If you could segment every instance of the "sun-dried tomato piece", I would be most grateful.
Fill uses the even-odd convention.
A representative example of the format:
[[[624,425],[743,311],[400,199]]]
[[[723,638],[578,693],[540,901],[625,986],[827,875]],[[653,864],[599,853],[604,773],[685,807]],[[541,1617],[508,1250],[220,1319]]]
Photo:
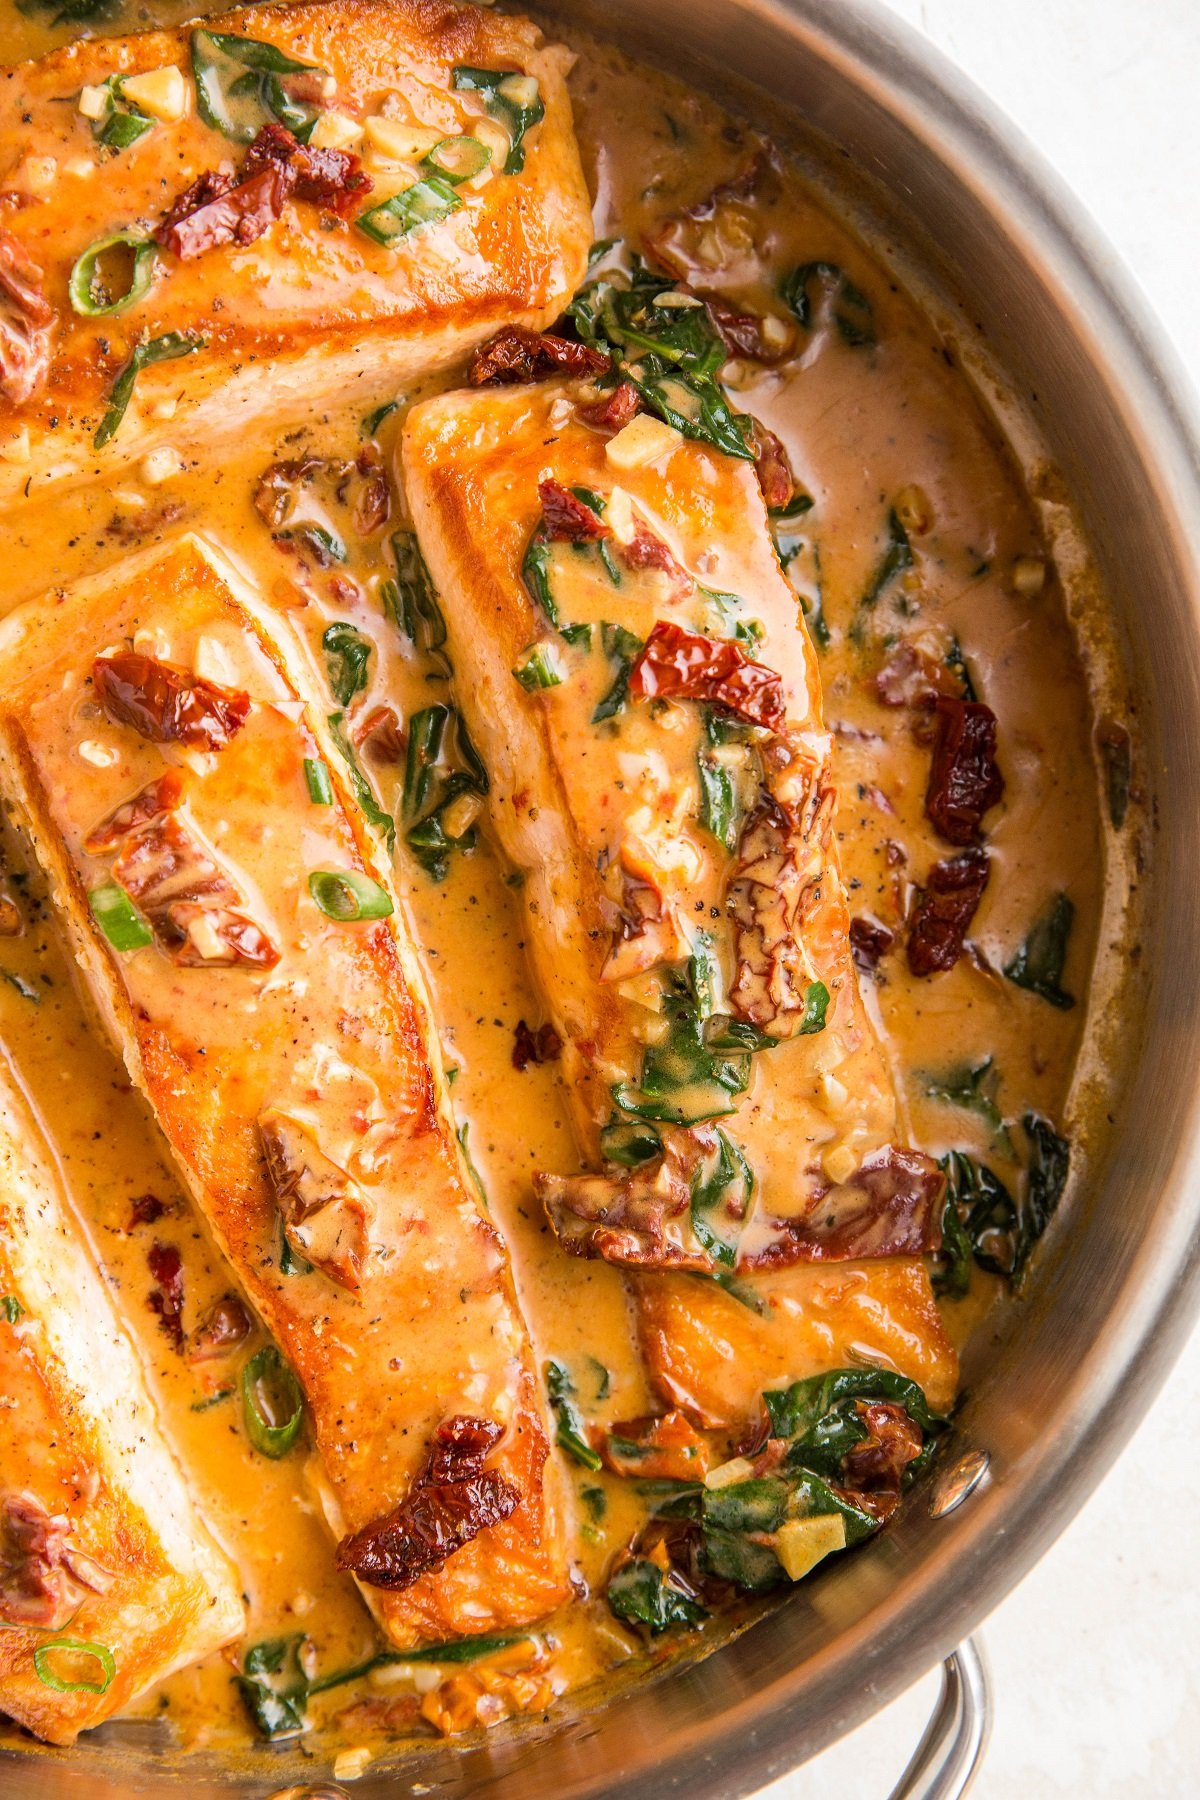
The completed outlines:
[[[924,810],[940,836],[953,845],[966,846],[979,842],[983,815],[1003,797],[1005,783],[995,761],[997,722],[993,711],[984,704],[939,695],[934,706],[936,735]]]
[[[112,1575],[70,1542],[71,1524],[66,1515],[51,1515],[36,1497],[27,1493],[10,1493],[0,1500],[0,1618],[11,1624],[47,1631],[61,1630],[76,1612],[89,1591],[102,1594],[112,1588]]]
[[[621,430],[643,407],[642,398],[637,389],[631,382],[622,379],[613,390],[598,401],[577,408],[579,416],[589,424],[615,432]]]
[[[686,577],[685,572],[666,543],[640,519],[635,521],[634,533],[630,541],[619,546],[619,557],[628,569],[634,572],[648,569],[659,570],[676,579]]]
[[[962,951],[965,937],[989,880],[990,860],[985,851],[973,848],[956,857],[937,862],[930,868],[910,924],[906,956],[912,973],[922,977],[952,969]]]
[[[158,817],[127,836],[112,866],[113,879],[139,904],[154,922],[173,903],[200,900],[216,905],[238,905],[241,895],[204,847],[176,816],[169,814]]]
[[[304,146],[284,127],[275,122],[267,122],[249,147],[240,173],[243,179],[272,167],[287,169],[295,198],[321,205],[342,217],[356,210],[373,185],[358,156],[345,150]]]
[[[166,911],[167,922],[178,935],[178,942],[172,953],[174,962],[183,967],[240,965],[268,969],[278,964],[280,952],[259,924],[237,909],[185,900],[171,902]]]
[[[602,1451],[606,1465],[617,1474],[637,1479],[701,1482],[709,1470],[710,1446],[682,1412],[674,1410],[657,1417],[646,1417],[613,1424],[606,1433]]]
[[[797,485],[786,449],[780,438],[755,418],[751,428],[751,444],[755,458],[755,468],[766,505],[773,509],[786,507],[797,493]]]
[[[475,353],[468,370],[468,380],[471,386],[528,383],[556,375],[593,376],[608,372],[611,367],[611,357],[580,342],[549,333],[540,333],[516,326],[506,326]]]
[[[747,1268],[787,1267],[796,1262],[845,1261],[903,1255],[924,1255],[940,1249],[945,1178],[937,1163],[922,1152],[897,1146],[887,1146],[871,1155],[855,1174],[818,1197],[804,1218],[778,1221],[772,1241],[743,1259]]]
[[[356,741],[374,761],[392,764],[405,762],[407,753],[407,741],[400,718],[391,706],[379,705],[367,714],[356,733]]]
[[[852,918],[849,929],[849,937],[853,958],[860,971],[869,972],[874,970],[883,956],[890,950],[894,942],[894,933],[878,921],[865,915]]]
[[[439,1426],[425,1464],[414,1481],[408,1496],[389,1514],[342,1540],[337,1549],[337,1568],[350,1571],[368,1585],[393,1590],[408,1588],[425,1573],[440,1569],[445,1560],[486,1529],[507,1519],[521,1502],[520,1490],[504,1476],[483,1468],[484,1459],[503,1435],[503,1427],[489,1419],[459,1414]]]
[[[559,1176],[538,1172],[534,1178],[535,1191],[546,1206],[563,1248],[575,1256],[598,1257],[622,1267],[668,1269],[712,1273],[720,1267],[709,1246],[696,1238],[691,1221],[692,1184],[708,1141],[705,1126],[666,1136],[662,1155],[621,1174]],[[920,1152],[889,1145],[873,1154],[846,1182],[817,1191],[804,1217],[757,1218],[753,1249],[739,1253],[739,1268],[780,1269],[800,1263],[837,1262],[926,1254],[940,1248],[945,1179],[936,1161]]]
[[[961,680],[947,664],[911,642],[903,642],[896,646],[874,676],[871,684],[880,703],[890,707],[929,708],[941,695],[961,699]]]
[[[126,835],[112,867],[112,878],[142,907],[159,941],[181,966],[228,966],[237,964],[269,969],[278,962],[279,952],[264,930],[242,910],[244,899],[236,885],[175,814],[161,814]]]
[[[148,1305],[158,1316],[163,1330],[179,1352],[184,1348],[184,1334],[182,1320],[184,1280],[180,1253],[176,1246],[155,1242],[147,1255],[150,1271],[157,1285],[148,1297]]]
[[[252,1324],[248,1311],[238,1296],[229,1292],[214,1302],[190,1336],[187,1353],[189,1362],[197,1363],[226,1356],[249,1336]]]
[[[143,1225],[156,1222],[167,1210],[166,1204],[151,1192],[132,1198],[130,1221],[127,1229],[131,1231]]]
[[[899,1503],[905,1469],[920,1456],[923,1442],[921,1430],[903,1407],[894,1402],[856,1401],[857,1418],[870,1434],[867,1440],[848,1451],[842,1460],[842,1477],[836,1487],[862,1509],[881,1522],[892,1515]]]
[[[236,184],[221,172],[203,174],[178,196],[155,231],[156,240],[182,260],[190,260],[218,246],[230,244],[247,245],[259,239],[281,215],[294,185],[294,177],[286,165],[272,163]]]
[[[327,1155],[307,1126],[276,1107],[267,1109],[257,1120],[266,1164],[287,1240],[296,1254],[318,1267],[332,1282],[352,1292],[361,1292],[363,1268],[369,1256],[373,1207],[355,1179]]]
[[[765,665],[750,660],[737,643],[691,633],[671,622],[658,620],[631,670],[628,692],[640,698],[668,697],[697,699],[723,708],[743,720],[778,732],[785,722],[786,712],[781,676]]]
[[[185,669],[136,652],[121,652],[94,660],[92,673],[96,696],[113,722],[129,725],[154,743],[176,742],[206,750],[222,750],[245,723],[251,703],[246,692],[225,688]]]
[[[90,832],[84,842],[85,851],[94,855],[115,848],[129,832],[163,814],[178,809],[182,802],[185,788],[185,776],[182,770],[171,768],[113,811]]]
[[[710,317],[727,350],[733,354],[767,366],[779,363],[789,355],[793,337],[790,331],[781,332],[776,339],[769,339],[766,330],[766,319],[764,315],[741,310],[730,301],[712,293],[705,293],[703,298]]]
[[[515,1028],[512,1062],[514,1068],[522,1072],[532,1063],[539,1064],[559,1059],[562,1048],[562,1039],[549,1022],[543,1024],[533,1032],[522,1017]]]
[[[387,523],[391,508],[391,498],[386,476],[374,453],[364,449],[358,457],[355,467],[361,482],[354,504],[354,525],[357,536],[366,537],[381,529]]]
[[[609,528],[592,508],[571,491],[556,480],[546,479],[539,482],[539,496],[543,510],[544,533],[553,541],[583,542],[599,540],[610,535]]]
[[[31,260],[17,240],[9,232],[0,230],[0,395],[16,407],[24,404],[43,386],[49,371],[51,345],[55,312],[43,295],[43,270]]]
[[[356,209],[373,185],[358,157],[346,151],[305,147],[279,123],[267,122],[250,145],[236,178],[221,171],[204,172],[174,201],[155,232],[156,240],[185,261],[223,244],[246,245],[256,240],[280,217],[290,197],[312,201],[342,216]]]

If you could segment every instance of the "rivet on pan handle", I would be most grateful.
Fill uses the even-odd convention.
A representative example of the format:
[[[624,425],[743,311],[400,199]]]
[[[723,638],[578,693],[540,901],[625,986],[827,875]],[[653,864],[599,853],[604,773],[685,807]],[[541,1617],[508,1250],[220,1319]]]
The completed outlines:
[[[949,1656],[943,1665],[941,1690],[935,1711],[917,1750],[888,1800],[962,1800],[982,1763],[992,1724],[992,1691],[981,1643],[970,1637]]]

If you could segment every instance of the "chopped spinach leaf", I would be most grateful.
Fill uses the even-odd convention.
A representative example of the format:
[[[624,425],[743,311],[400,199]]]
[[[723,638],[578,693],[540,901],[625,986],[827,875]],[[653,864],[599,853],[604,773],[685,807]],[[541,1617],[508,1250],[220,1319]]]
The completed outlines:
[[[249,145],[264,125],[273,121],[287,128],[300,142],[306,144],[321,113],[316,106],[292,99],[284,78],[296,74],[327,73],[311,64],[296,60],[269,43],[196,27],[192,32],[191,57],[199,115],[205,124],[237,142]]]
[[[707,1616],[705,1608],[652,1560],[634,1557],[623,1565],[609,1580],[606,1595],[611,1610],[623,1623],[644,1627],[654,1636],[673,1626],[689,1626],[698,1624]]]
[[[696,758],[701,797],[700,826],[732,853],[737,849],[741,822],[737,791],[732,772],[718,757],[718,747],[726,741],[721,732],[718,716],[710,706],[701,707],[703,739]]]
[[[429,570],[414,532],[398,532],[392,536],[391,543],[397,574],[396,582],[385,584],[384,598],[385,610],[418,650],[433,660],[441,672],[450,673],[451,666],[444,650],[447,637],[446,625],[434,589]]]
[[[663,1013],[669,1025],[663,1041],[645,1047],[639,1084],[619,1083],[613,1089],[614,1099],[622,1111],[638,1119],[689,1125],[734,1112],[734,1096],[744,1092],[750,1078],[750,1056],[727,1057],[714,1054],[704,1042],[702,1016],[686,975],[671,975],[664,993]]]
[[[241,1672],[235,1678],[251,1720],[266,1739],[274,1739],[302,1732],[306,1725],[306,1710],[310,1687],[301,1659],[308,1641],[303,1633],[261,1642],[247,1651]]]
[[[1062,1010],[1069,1010],[1075,1006],[1075,997],[1063,989],[1061,981],[1075,911],[1073,903],[1065,893],[1060,892],[1054,898],[1049,907],[1033,925],[1024,943],[1002,970],[1007,979]]]
[[[467,795],[486,796],[489,786],[487,773],[460,714],[448,705],[439,704],[418,711],[410,720],[403,797],[403,817],[409,822],[405,842],[429,877],[438,883],[445,879],[453,852],[473,850],[477,839],[474,823],[479,804],[466,801]]]
[[[989,1057],[981,1063],[973,1066],[966,1064],[956,1066],[941,1074],[926,1074],[923,1079],[926,1094],[933,1099],[977,1114],[988,1124],[996,1141],[1011,1154],[1013,1149],[1010,1135],[995,1097],[998,1075],[994,1068],[994,1059]]]
[[[893,508],[888,514],[886,547],[873,575],[858,602],[859,619],[857,627],[861,635],[861,614],[873,608],[884,592],[894,580],[913,566],[914,560],[909,537]]]
[[[686,307],[658,305],[659,295],[678,292],[678,282],[655,274],[637,260],[630,277],[617,273],[594,280],[578,294],[567,310],[582,340],[612,356],[617,375],[633,384],[647,406],[684,435],[708,443],[727,454],[752,462],[754,455],[746,419],[734,413],[715,378],[726,359],[725,346],[704,305]]]
[[[101,449],[110,442],[119,429],[133,394],[137,378],[143,369],[154,364],[187,356],[206,347],[207,339],[190,332],[170,332],[158,338],[138,342],[109,392],[107,409],[93,440],[95,449]]]
[[[1020,1283],[1033,1249],[1044,1233],[1058,1206],[1067,1182],[1070,1162],[1070,1145],[1043,1116],[1032,1112],[1023,1114],[1022,1124],[1029,1146],[1019,1237],[1013,1274]]]
[[[548,1397],[556,1419],[556,1443],[577,1462],[597,1473],[603,1466],[602,1458],[589,1442],[585,1422],[575,1402],[575,1386],[565,1366],[554,1360],[548,1360],[545,1366],[545,1377]]]
[[[612,683],[592,713],[591,722],[597,724],[616,716],[627,702],[629,680],[636,660],[642,648],[642,640],[634,633],[618,625],[606,621],[601,624],[601,641],[604,654],[611,662],[616,661],[616,670]]]
[[[368,686],[368,662],[374,645],[351,624],[340,620],[330,625],[323,634],[322,642],[331,691],[341,707],[347,706],[353,698]]]
[[[396,828],[394,818],[380,806],[371,787],[358,762],[353,745],[344,726],[344,715],[340,711],[329,716],[327,723],[334,742],[347,765],[350,783],[359,806],[370,825],[384,837],[389,852],[394,849]]]
[[[839,266],[825,261],[813,261],[798,266],[787,275],[781,285],[782,298],[803,330],[811,331],[816,323],[821,299],[827,304],[834,324],[845,342],[853,348],[873,347],[877,342],[873,310],[869,299],[847,276]]]
[[[691,1226],[696,1239],[718,1264],[730,1269],[736,1265],[738,1240],[752,1201],[755,1183],[753,1172],[742,1149],[723,1130],[717,1129],[717,1151],[704,1159],[692,1180],[690,1198]],[[717,1230],[713,1215],[722,1208],[726,1232]]]
[[[364,417],[361,427],[361,435],[365,438],[373,438],[376,434],[380,425],[399,407],[399,400],[392,400],[381,405]]]
[[[653,1127],[621,1119],[614,1115],[600,1131],[600,1149],[605,1160],[622,1166],[635,1167],[662,1154],[661,1136]]]
[[[953,637],[944,659],[945,666],[956,676],[960,683],[962,699],[967,702],[977,702],[978,694],[967,661],[957,637]]]

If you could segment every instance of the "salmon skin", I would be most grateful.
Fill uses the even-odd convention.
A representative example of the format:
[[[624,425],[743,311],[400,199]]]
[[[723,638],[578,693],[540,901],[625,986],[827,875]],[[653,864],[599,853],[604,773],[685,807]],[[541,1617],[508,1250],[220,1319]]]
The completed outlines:
[[[319,1458],[321,1495],[333,1530],[348,1541],[379,1528],[364,1592],[392,1641],[401,1646],[530,1624],[567,1597],[566,1557],[529,1341],[514,1298],[506,1251],[477,1194],[456,1139],[424,989],[380,845],[369,833],[348,784],[354,777],[310,687],[302,653],[280,624],[269,624],[215,549],[190,536],[10,616],[0,631],[0,743],[7,783],[47,872],[93,997],[226,1255],[299,1381]],[[453,1552],[389,1564],[385,1528],[404,1531],[407,1505],[419,1523],[440,1506],[456,1515]],[[445,1432],[485,1445],[451,1494],[428,1474]]]
[[[208,1533],[157,1420],[134,1352],[92,1249],[65,1196],[40,1130],[8,1064],[0,1059],[0,1438],[0,1711],[51,1744],[70,1745],[79,1733],[126,1709],[146,1688],[242,1635],[245,1624],[239,1573]]]
[[[249,7],[174,30],[78,41],[0,78],[0,139],[22,151],[3,181],[8,194],[0,239],[0,500],[44,481],[95,478],[159,446],[183,450],[239,437],[259,419],[297,423],[325,400],[375,407],[405,383],[462,357],[502,323],[546,324],[582,279],[590,237],[590,204],[580,167],[564,79],[572,59],[526,20],[429,0],[321,0],[287,7]],[[287,173],[270,160],[290,138],[295,146]],[[487,156],[480,173],[464,182],[461,171]],[[190,218],[172,232],[171,219],[191,204]]]

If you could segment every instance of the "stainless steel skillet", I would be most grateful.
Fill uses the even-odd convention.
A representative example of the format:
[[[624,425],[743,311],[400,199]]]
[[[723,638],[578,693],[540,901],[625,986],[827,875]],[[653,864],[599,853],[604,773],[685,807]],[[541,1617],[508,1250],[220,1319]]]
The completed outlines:
[[[1184,382],[1131,283],[1040,161],[937,54],[867,0],[556,0],[559,13],[705,86],[750,116],[792,136],[874,237],[896,247],[899,266],[961,301],[960,330],[1005,379],[1016,404],[1008,418],[1024,460],[1048,456],[1080,513],[1136,702],[1147,802],[1137,958],[1090,1029],[1112,1069],[1108,1132],[1093,1142],[1084,1183],[1039,1254],[1025,1298],[1008,1303],[965,1371],[968,1391],[947,1457],[983,1447],[990,1473],[961,1507],[937,1520],[919,1493],[889,1532],[801,1588],[753,1628],[700,1663],[666,1670],[538,1725],[494,1734],[476,1748],[431,1746],[357,1782],[354,1796],[489,1796],[489,1800],[729,1799],[752,1792],[854,1727],[950,1652],[1033,1564],[1099,1480],[1162,1380],[1200,1304],[1200,478],[1200,456]],[[306,1779],[294,1751],[225,1767],[202,1756],[182,1766],[165,1758],[151,1734],[118,1726],[73,1751],[0,1758],[2,1800],[113,1800],[179,1785],[195,1796],[262,1795]]]

